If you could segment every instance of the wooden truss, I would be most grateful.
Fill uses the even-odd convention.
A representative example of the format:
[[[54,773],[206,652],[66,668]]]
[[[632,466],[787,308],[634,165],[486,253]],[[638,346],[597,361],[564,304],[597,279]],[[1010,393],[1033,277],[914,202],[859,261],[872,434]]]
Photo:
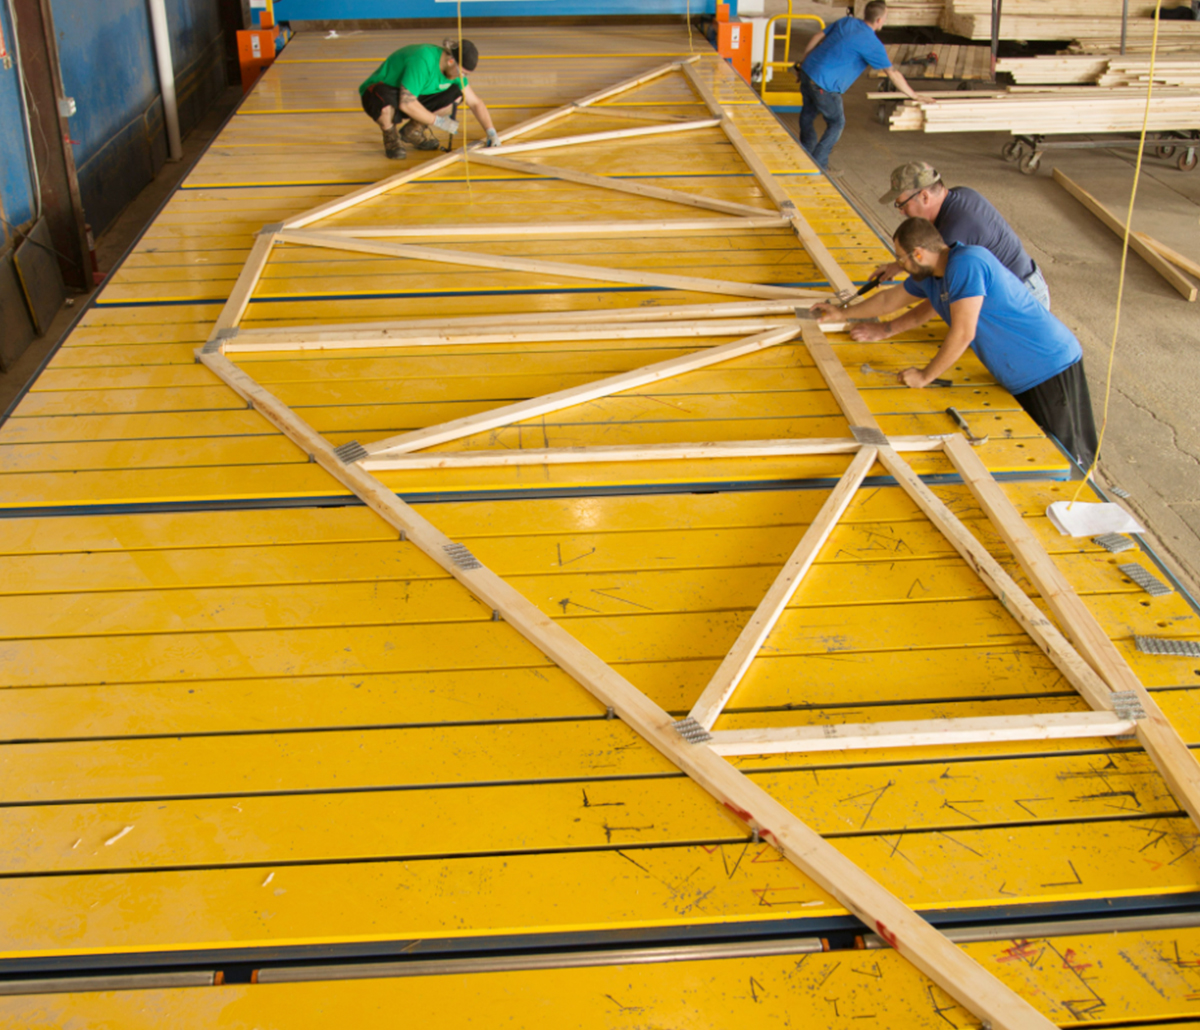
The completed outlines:
[[[239,324],[272,249],[279,242],[343,248],[430,260],[480,263],[481,256],[367,241],[364,230],[300,232],[305,226],[460,160],[454,153],[263,230],[198,359],[334,477],[733,813],[993,1030],[1050,1029],[1051,1023],[724,758],[728,755],[839,748],[1136,734],[1183,807],[1200,824],[1200,766],[963,437],[886,437],[815,322],[794,307],[797,290],[754,295],[744,283],[729,291],[758,300],[661,308],[425,320],[238,332]],[[678,722],[469,552],[418,514],[371,473],[381,470],[839,453],[854,455],[847,469],[687,718]],[[874,464],[879,463],[915,501],[1088,703],[1092,712],[812,728],[709,732],[833,529]],[[351,442],[336,448],[230,360],[228,353],[354,347],[413,347],[458,343],[617,339],[656,336],[736,336],[733,341],[563,391],[365,445]],[[851,425],[850,437],[828,440],[778,440],[522,451],[430,452],[429,447],[795,340],[799,336]],[[771,224],[788,223],[838,291],[851,284],[709,92],[690,62],[663,67],[502,133],[506,144],[482,159],[509,162],[507,140],[681,67],[708,106],[714,119],[652,126],[634,132],[687,131],[698,124],[722,126],[778,209]],[[1056,628],[899,454],[940,449],[954,465],[1063,629]],[[625,132],[568,137],[523,146],[551,147],[629,135]],[[410,228],[373,229],[375,238],[444,234]],[[584,278],[603,279],[620,270],[566,265]],[[542,231],[566,233],[597,226],[541,226]],[[502,234],[494,227],[462,228],[464,235]],[[571,274],[554,262],[553,275]]]

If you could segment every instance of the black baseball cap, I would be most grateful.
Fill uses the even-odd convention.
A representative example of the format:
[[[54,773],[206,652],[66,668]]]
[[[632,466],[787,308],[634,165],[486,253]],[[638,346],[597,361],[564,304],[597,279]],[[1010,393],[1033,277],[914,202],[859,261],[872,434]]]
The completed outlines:
[[[457,41],[451,42],[447,48],[450,54],[463,70],[470,72],[474,71],[478,63],[478,48],[469,40],[463,38],[461,59],[459,53],[459,45]]]

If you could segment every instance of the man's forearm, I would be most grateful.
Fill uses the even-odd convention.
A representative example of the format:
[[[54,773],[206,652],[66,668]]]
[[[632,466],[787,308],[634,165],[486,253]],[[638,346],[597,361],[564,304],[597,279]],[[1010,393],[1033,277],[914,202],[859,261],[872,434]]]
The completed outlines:
[[[928,300],[924,300],[914,308],[904,313],[885,324],[887,328],[887,338],[891,338],[898,334],[918,327],[929,321],[936,313]]]
[[[476,100],[475,102],[468,105],[475,116],[485,131],[494,130],[494,125],[486,106],[481,100]]]
[[[888,288],[877,293],[866,301],[848,305],[843,309],[850,318],[868,318],[879,317],[899,310],[916,299],[901,285]]]
[[[419,100],[414,99],[408,100],[402,99],[399,104],[400,110],[414,121],[424,125],[431,126],[435,123],[436,116],[421,104]]]
[[[944,342],[931,360],[921,372],[927,384],[947,371],[959,360],[968,348],[971,342],[971,337],[963,332],[955,333],[952,327]]]
[[[918,99],[918,95],[907,82],[906,78],[898,71],[893,67],[886,70],[886,74],[899,91],[903,93],[912,99]]]

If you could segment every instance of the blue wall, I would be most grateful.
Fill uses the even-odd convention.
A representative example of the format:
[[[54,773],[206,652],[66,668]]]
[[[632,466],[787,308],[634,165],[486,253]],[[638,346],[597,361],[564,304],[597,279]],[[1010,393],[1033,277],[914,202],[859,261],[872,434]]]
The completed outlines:
[[[687,0],[463,0],[463,18],[494,17],[535,17],[597,15],[643,15],[684,14],[687,9]],[[275,11],[277,20],[396,19],[403,18],[454,18],[458,12],[455,0],[353,0],[275,0]],[[692,0],[690,7],[693,14],[715,14],[715,0]]]
[[[147,0],[51,0],[64,87],[77,102],[77,113],[69,121],[84,208],[95,233],[101,233],[152,178],[166,159],[166,136]],[[166,7],[170,29],[181,130],[185,135],[203,116],[226,83],[223,43],[217,0],[168,0]]]
[[[21,225],[32,217],[33,205],[18,77],[14,56],[13,68],[6,70],[0,65],[0,215],[14,225]],[[0,22],[10,56],[14,53],[14,32],[8,17],[5,4],[0,3]],[[7,224],[0,222],[0,251],[11,239],[12,231]]]

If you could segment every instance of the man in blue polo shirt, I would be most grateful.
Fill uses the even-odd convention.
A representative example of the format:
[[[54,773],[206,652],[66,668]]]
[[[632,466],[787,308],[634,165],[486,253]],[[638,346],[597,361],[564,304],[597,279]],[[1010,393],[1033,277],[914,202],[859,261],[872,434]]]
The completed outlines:
[[[947,244],[960,243],[983,246],[1023,283],[1044,307],[1050,309],[1050,294],[1044,276],[1006,220],[990,202],[975,190],[961,186],[946,188],[939,173],[930,163],[917,161],[903,165],[893,170],[891,177],[891,190],[880,198],[881,203],[890,203],[906,217],[923,218],[932,221]],[[898,261],[876,268],[874,274],[890,280],[902,269]]]
[[[871,0],[865,5],[863,18],[843,17],[811,38],[795,68],[801,87],[803,105],[799,120],[801,144],[822,170],[828,170],[829,157],[845,126],[842,95],[867,67],[885,71],[898,90],[914,100],[932,102],[933,98],[914,92],[901,73],[893,67],[883,45],[875,34],[887,20],[887,6],[884,0]],[[818,142],[814,121],[818,113],[825,119],[826,129]]]
[[[910,278],[853,307],[853,317],[866,318],[890,314],[922,298],[917,307],[884,324],[886,333],[880,337],[876,327],[855,326],[851,338],[887,338],[925,323],[935,313],[951,326],[941,347],[924,368],[909,367],[897,374],[901,384],[922,389],[951,369],[970,346],[989,371],[1042,429],[1053,435],[1082,467],[1089,468],[1098,445],[1080,344],[1068,328],[1037,301],[1029,290],[985,248],[958,243],[947,245],[931,221],[910,217],[895,231],[894,242],[897,259]],[[811,307],[821,317],[846,308],[822,302]]]

